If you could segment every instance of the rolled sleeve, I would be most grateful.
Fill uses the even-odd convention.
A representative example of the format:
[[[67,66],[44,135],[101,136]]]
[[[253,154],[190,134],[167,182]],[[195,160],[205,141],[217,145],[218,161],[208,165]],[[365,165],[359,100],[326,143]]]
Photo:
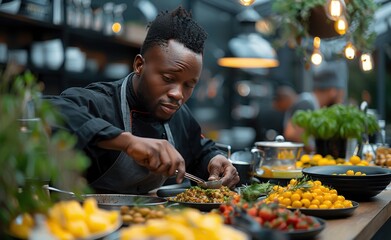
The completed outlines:
[[[94,118],[86,122],[75,132],[78,136],[78,147],[83,148],[88,144],[96,145],[99,141],[113,138],[121,134],[123,131],[104,120],[99,118]]]

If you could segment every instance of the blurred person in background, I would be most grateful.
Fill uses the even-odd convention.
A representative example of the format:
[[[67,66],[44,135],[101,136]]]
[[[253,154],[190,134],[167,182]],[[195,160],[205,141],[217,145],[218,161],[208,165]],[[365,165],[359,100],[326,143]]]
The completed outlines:
[[[277,110],[278,111],[283,113],[282,126],[282,130],[284,131],[286,125],[288,120],[288,111],[297,100],[298,99],[298,95],[296,91],[291,86],[287,85],[279,85],[275,91],[275,94],[273,100],[273,108]]]
[[[312,92],[304,92],[299,95],[296,101],[287,112],[287,117],[288,119],[284,131],[284,136],[287,141],[297,142],[301,142],[303,141],[302,137],[304,130],[292,123],[292,117],[297,110],[315,110],[320,108],[327,107],[337,104],[341,104],[344,102],[347,85],[348,75],[348,68],[345,60],[337,60],[329,62],[324,61],[320,66],[313,66],[311,70],[311,76],[313,83],[313,88]],[[314,142],[310,141],[305,147],[305,151],[309,153],[315,150]]]

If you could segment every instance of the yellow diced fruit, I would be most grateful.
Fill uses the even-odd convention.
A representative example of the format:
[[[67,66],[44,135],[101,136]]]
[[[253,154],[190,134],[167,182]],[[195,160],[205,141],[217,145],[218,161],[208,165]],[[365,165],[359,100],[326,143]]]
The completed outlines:
[[[65,223],[65,221],[62,210],[62,204],[61,202],[54,205],[54,206],[50,208],[48,213],[49,217],[49,219],[51,219],[55,221],[61,225]]]
[[[84,220],[85,218],[85,213],[82,207],[79,202],[75,201],[69,201],[64,203],[62,210],[67,221]]]
[[[112,225],[113,225],[117,224],[120,217],[120,215],[118,211],[110,211],[108,212],[107,213],[107,218]]]
[[[52,219],[49,219],[47,222],[48,227],[51,233],[55,235],[55,237],[61,240],[70,240],[74,239],[73,235],[62,228],[59,224],[59,223]]]
[[[97,202],[95,198],[89,198],[85,199],[85,200],[83,204],[83,207],[86,214],[88,215],[92,214],[96,212],[98,208],[98,206]]]
[[[93,233],[103,232],[109,229],[111,225],[110,220],[103,215],[99,214],[92,214],[87,217],[87,225],[90,231]]]
[[[73,236],[78,238],[87,237],[90,233],[87,223],[82,220],[71,220],[73,221],[68,221],[66,224],[66,230],[68,230]]]

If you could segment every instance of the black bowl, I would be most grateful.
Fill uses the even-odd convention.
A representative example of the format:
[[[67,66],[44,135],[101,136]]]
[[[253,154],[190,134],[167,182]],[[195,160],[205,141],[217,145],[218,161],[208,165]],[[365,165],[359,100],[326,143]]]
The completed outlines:
[[[320,180],[322,184],[336,189],[339,195],[343,195],[346,199],[355,200],[365,200],[375,196],[384,190],[391,182],[391,170],[384,168],[372,166],[348,166],[339,165],[335,166],[320,166],[307,168],[303,169],[303,175],[308,176],[314,180]],[[366,174],[365,176],[355,176],[337,175],[339,174],[346,173],[347,170],[352,170],[355,172],[359,171]]]

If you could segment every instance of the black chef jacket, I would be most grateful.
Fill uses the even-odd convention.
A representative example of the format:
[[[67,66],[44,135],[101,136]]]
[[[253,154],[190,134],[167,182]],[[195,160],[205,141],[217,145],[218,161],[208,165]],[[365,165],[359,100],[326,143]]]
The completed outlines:
[[[103,82],[93,83],[84,88],[75,87],[67,89],[58,96],[45,96],[51,103],[58,107],[65,119],[65,127],[78,138],[77,147],[84,150],[91,160],[91,165],[86,173],[86,178],[91,183],[104,173],[115,161],[121,152],[118,151],[108,150],[97,147],[97,142],[115,137],[124,131],[123,120],[121,111],[120,94],[121,85],[124,80],[128,79],[127,99],[131,114],[131,123],[132,133],[137,136],[159,139],[167,139],[166,133],[162,122],[152,117],[149,113],[145,111],[143,104],[139,102],[133,88],[132,78],[133,72],[129,77],[113,82]],[[194,174],[204,179],[208,178],[207,166],[211,158],[221,153],[212,141],[202,136],[200,127],[187,106],[183,105],[168,122],[174,139],[176,148],[185,160],[186,166],[186,171]]]

